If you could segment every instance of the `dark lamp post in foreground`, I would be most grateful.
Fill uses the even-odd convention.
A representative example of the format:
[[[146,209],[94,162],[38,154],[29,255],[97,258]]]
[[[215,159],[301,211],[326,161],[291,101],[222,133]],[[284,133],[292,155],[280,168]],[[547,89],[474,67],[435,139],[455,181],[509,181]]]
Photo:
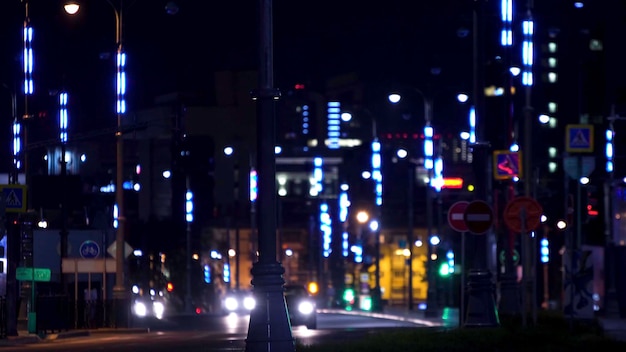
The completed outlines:
[[[277,218],[275,143],[275,102],[281,94],[273,85],[272,0],[259,0],[259,87],[253,96],[257,103],[257,160],[258,184],[257,213],[259,257],[252,267],[252,283],[257,304],[251,313],[246,344],[246,352],[284,352],[295,351],[295,342],[292,335],[284,295],[284,268],[277,260]]]

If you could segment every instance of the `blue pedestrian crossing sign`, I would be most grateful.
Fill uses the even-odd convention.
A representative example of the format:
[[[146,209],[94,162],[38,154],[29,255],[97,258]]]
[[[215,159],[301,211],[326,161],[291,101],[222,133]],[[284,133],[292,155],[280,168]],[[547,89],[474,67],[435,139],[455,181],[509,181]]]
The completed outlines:
[[[594,140],[593,138],[594,134],[593,125],[585,124],[570,124],[566,126],[566,151],[570,153],[589,153],[593,152],[594,148]]]
[[[27,208],[26,200],[27,200],[27,185],[10,184],[8,185],[0,185],[0,188],[2,192],[2,198],[4,202],[5,210],[7,212],[26,212]]]

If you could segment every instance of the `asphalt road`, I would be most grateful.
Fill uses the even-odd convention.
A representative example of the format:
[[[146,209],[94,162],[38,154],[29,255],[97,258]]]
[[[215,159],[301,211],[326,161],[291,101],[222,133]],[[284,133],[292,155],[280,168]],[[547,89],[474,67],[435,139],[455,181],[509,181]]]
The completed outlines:
[[[183,351],[187,352],[202,351],[245,351],[249,317],[245,316],[180,316],[157,322],[146,321],[146,325],[153,325],[148,329],[136,329],[134,333],[123,333],[110,330],[92,331],[89,335],[45,340],[34,343],[0,347],[0,351],[131,351]],[[412,328],[420,325],[409,322],[356,315],[332,314],[318,314],[318,329],[310,330],[305,327],[293,327],[292,335],[296,344],[310,345],[340,338],[343,340],[358,339],[375,331],[387,328],[391,329]]]

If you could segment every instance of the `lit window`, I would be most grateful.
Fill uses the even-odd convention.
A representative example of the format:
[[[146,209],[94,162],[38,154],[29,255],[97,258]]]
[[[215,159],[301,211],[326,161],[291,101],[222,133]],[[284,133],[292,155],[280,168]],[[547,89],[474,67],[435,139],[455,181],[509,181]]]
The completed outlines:
[[[549,172],[551,173],[555,173],[557,169],[557,163],[555,162],[549,162],[548,167]]]
[[[550,158],[556,158],[557,156],[557,148],[553,147],[549,147],[548,149],[548,153]]]
[[[557,44],[554,42],[550,42],[548,45],[548,49],[550,53],[556,53],[557,51]]]
[[[558,104],[555,102],[549,102],[548,104],[548,108],[550,113],[556,113],[558,109]]]
[[[551,68],[556,68],[558,63],[558,60],[556,58],[552,57],[551,57],[549,58],[548,59],[548,66]]]
[[[551,73],[548,73],[548,79],[550,83],[556,83],[557,81],[557,73],[553,72],[549,72]]]

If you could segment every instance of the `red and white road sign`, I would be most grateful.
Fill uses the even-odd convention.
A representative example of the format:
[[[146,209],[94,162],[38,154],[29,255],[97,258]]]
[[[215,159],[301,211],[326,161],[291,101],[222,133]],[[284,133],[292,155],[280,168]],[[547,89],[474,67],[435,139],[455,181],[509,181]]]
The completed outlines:
[[[467,226],[465,222],[464,217],[465,210],[469,202],[465,201],[458,201],[451,206],[448,211],[448,222],[450,227],[456,231],[461,232],[467,232],[468,230]]]
[[[509,201],[504,210],[503,215],[504,222],[512,231],[521,232],[523,227],[523,231],[533,231],[539,226],[542,213],[543,215],[543,210],[540,204],[535,199],[530,197],[521,196],[513,199],[514,200]]]
[[[482,234],[488,231],[492,225],[494,220],[493,212],[490,206],[485,202],[481,200],[477,200],[469,203],[466,208],[464,214],[464,220],[468,230],[476,234]]]

